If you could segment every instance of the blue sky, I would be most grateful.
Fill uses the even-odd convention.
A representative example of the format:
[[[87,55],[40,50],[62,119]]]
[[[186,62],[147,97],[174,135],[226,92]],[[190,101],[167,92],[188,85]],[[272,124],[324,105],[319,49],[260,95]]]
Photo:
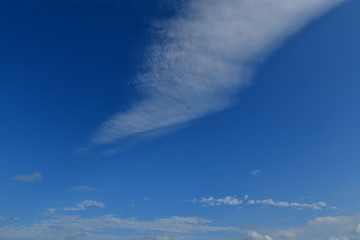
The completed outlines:
[[[347,240],[360,239],[359,169],[360,145],[360,93],[360,47],[360,2],[356,0],[252,0],[195,1],[147,0],[91,0],[17,1],[5,0],[0,3],[0,80],[1,131],[0,146],[0,239],[45,240],[102,239],[169,240],[275,240],[279,239],[330,240]]]

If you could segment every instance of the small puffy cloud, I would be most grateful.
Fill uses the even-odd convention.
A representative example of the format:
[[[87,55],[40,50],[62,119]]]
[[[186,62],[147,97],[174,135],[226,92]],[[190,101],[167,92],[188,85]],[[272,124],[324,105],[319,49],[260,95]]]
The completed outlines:
[[[330,237],[329,240],[349,240],[349,238],[345,237]]]
[[[86,201],[82,201],[78,203],[77,203],[75,207],[66,207],[62,209],[65,211],[81,211],[86,210],[87,207],[95,207],[104,208],[105,206],[106,205],[102,202],[100,202],[93,200],[84,200]]]
[[[213,197],[204,198],[206,197],[204,197],[198,200],[199,199],[190,200],[193,202],[200,203],[204,205],[205,206],[215,206],[228,205],[235,206],[240,205],[244,202],[236,197],[232,196],[225,196],[227,197],[217,199]]]
[[[40,181],[44,180],[43,179],[43,178],[42,174],[37,172],[37,173],[32,174],[28,175],[21,175],[15,176],[12,178],[13,180],[29,182]]]
[[[249,174],[254,177],[260,177],[261,175],[261,171],[257,169],[252,171],[249,173]]]
[[[273,240],[273,238],[268,235],[263,235],[258,233],[254,231],[253,232],[249,232],[247,238],[246,236],[245,240]]]

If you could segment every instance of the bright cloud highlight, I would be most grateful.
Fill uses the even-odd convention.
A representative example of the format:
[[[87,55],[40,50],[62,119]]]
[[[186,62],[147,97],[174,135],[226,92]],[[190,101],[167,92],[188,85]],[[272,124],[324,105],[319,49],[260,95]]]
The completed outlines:
[[[219,198],[217,199],[213,197],[202,197],[201,199],[197,199],[189,200],[189,202],[199,203],[205,206],[218,206],[227,205],[231,206],[248,205],[259,205],[266,206],[287,207],[291,207],[299,209],[304,209],[306,208],[316,210],[322,210],[328,208],[328,206],[326,202],[308,203],[289,202],[283,201],[276,201],[272,199],[258,200],[246,200],[250,197],[247,195],[245,195],[244,200],[240,199],[235,196],[227,196],[223,198]],[[314,221],[320,221],[315,219]]]
[[[129,136],[158,132],[202,116],[217,112],[233,104],[235,95],[242,86],[246,85],[252,73],[253,68],[267,56],[273,49],[281,44],[285,38],[297,31],[311,20],[319,16],[330,8],[343,1],[341,0],[250,0],[199,0],[188,2],[183,9],[179,10],[176,17],[158,24],[159,28],[157,39],[147,50],[143,71],[137,75],[135,82],[139,90],[143,95],[143,99],[133,104],[129,110],[119,113],[107,121],[97,130],[92,139],[92,145],[110,144]]]
[[[85,200],[76,204],[76,207],[66,207],[62,209],[65,211],[81,211],[86,210],[87,207],[94,207],[105,208],[105,204],[103,202],[99,202],[94,200]]]

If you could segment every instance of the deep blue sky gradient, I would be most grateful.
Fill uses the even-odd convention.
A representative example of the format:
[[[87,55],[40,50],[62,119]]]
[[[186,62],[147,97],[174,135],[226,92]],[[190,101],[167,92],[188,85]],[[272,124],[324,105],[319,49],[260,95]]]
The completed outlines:
[[[309,25],[289,40],[259,67],[249,86],[242,89],[238,96],[238,104],[220,113],[197,120],[160,137],[129,146],[111,155],[101,153],[79,154],[76,150],[85,144],[100,124],[118,111],[128,109],[139,96],[130,80],[140,69],[144,49],[152,40],[151,29],[153,20],[166,18],[173,13],[152,1],[114,4],[113,2],[81,1],[4,1],[0,2],[0,110],[0,150],[1,167],[0,172],[0,216],[19,216],[18,224],[30,224],[42,218],[40,213],[47,207],[61,205],[68,206],[85,199],[96,199],[106,203],[108,211],[128,217],[148,218],[174,216],[196,216],[213,219],[224,225],[239,225],[252,224],[280,227],[301,224],[313,216],[332,215],[352,215],[360,212],[359,170],[360,166],[360,80],[360,27],[360,2],[355,0],[347,2]],[[270,198],[295,202],[308,201],[313,202],[324,201],[340,209],[327,212],[299,211],[295,209],[249,207],[241,209],[226,206],[221,208],[204,208],[185,200],[207,196],[221,197],[235,195],[241,198],[246,194],[256,199]],[[10,180],[13,176],[29,174],[41,171],[45,181],[28,183]],[[78,185],[88,185],[102,190],[90,192],[77,192],[70,189]],[[104,215],[103,209],[93,209],[83,215]],[[253,177],[248,173],[256,169],[261,170],[261,177]],[[150,197],[152,201],[144,201],[143,197]]]

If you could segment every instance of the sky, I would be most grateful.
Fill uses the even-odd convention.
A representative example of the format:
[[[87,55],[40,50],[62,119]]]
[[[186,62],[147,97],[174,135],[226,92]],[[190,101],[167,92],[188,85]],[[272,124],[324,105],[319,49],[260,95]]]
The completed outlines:
[[[1,0],[0,5],[0,134],[0,240],[40,240],[265,240],[360,240],[360,126],[360,67],[360,0],[51,0]]]

